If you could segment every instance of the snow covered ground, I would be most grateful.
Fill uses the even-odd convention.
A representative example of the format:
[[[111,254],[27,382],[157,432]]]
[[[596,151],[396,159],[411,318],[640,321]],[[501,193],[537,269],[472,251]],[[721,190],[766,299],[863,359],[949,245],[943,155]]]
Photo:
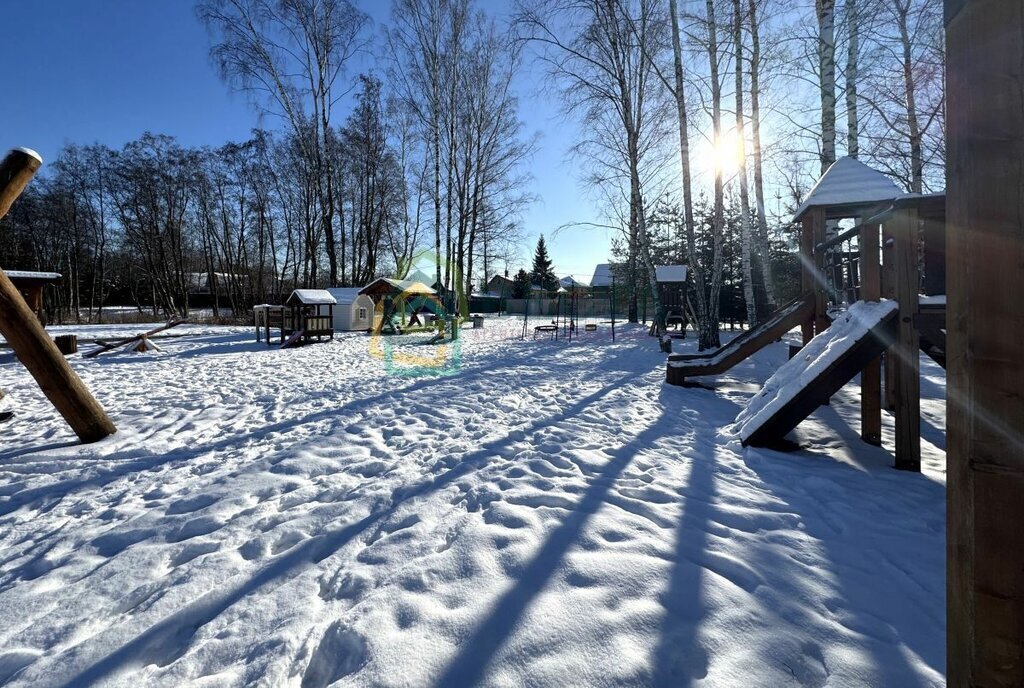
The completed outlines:
[[[295,350],[270,349],[229,330],[161,342],[164,353],[116,353],[72,363],[118,424],[118,434],[96,445],[80,446],[9,352],[0,351],[0,384],[17,416],[0,426],[0,682],[26,686],[139,685],[624,686],[927,686],[944,684],[944,376],[930,361],[922,361],[924,474],[897,473],[887,452],[857,441],[857,387],[851,384],[796,431],[807,449],[791,455],[742,447],[729,428],[739,411],[786,356],[785,343],[774,344],[716,381],[717,390],[664,386],[664,356],[639,327],[623,331],[614,345],[603,330],[578,342],[517,340],[519,321],[489,319],[484,330],[465,330],[459,366],[447,362],[441,374],[415,375],[401,367],[435,351],[412,343],[373,351],[365,334]],[[694,350],[689,340],[675,343],[677,352]]]

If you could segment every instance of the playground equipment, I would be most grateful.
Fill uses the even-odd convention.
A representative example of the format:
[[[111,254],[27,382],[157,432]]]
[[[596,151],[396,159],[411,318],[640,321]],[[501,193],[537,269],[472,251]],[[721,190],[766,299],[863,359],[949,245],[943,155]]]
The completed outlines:
[[[721,373],[799,324],[804,348],[776,372],[737,420],[743,445],[780,446],[786,434],[854,377],[861,374],[861,435],[866,443],[881,444],[882,377],[880,361],[885,360],[885,405],[895,416],[895,466],[900,469],[920,471],[920,398],[919,349],[938,361],[945,363],[945,195],[903,195],[883,174],[845,157],[828,169],[796,214],[795,221],[801,222],[802,296],[776,312],[769,320],[710,355],[669,357],[666,379],[670,384],[684,384],[688,376]],[[853,217],[856,226],[828,237],[829,221]]]
[[[265,340],[268,346],[272,345],[271,329],[279,330],[279,344],[282,349],[309,343],[315,339],[318,343],[325,338],[332,340],[334,331],[334,318],[333,309],[336,304],[335,298],[327,290],[315,289],[295,289],[283,305],[262,304],[254,307],[254,318],[257,342]]]
[[[555,293],[554,303],[555,307],[551,322],[532,326],[533,339],[544,334],[555,340],[562,339],[569,341],[580,336],[580,332],[596,332],[598,328],[598,310],[604,308],[598,304],[604,299],[595,299],[585,291],[589,288],[570,276],[560,280],[560,287]],[[521,339],[525,339],[530,327],[531,304],[533,300],[531,290],[526,297],[521,334]],[[615,341],[615,319],[614,278],[611,278],[610,305],[610,331],[612,340]]]
[[[666,328],[672,325],[678,325],[678,331],[669,332],[667,336],[680,339],[685,338],[687,319],[686,309],[688,281],[688,270],[686,265],[665,265],[655,267],[657,285]],[[650,334],[655,335],[657,319],[651,325]]]
[[[132,350],[142,352],[161,349],[149,341],[149,338],[157,334],[187,322],[186,320],[173,320],[161,326],[145,332],[110,342],[99,341],[97,348],[83,354],[83,358],[93,358],[102,353],[128,345],[133,345]]]
[[[15,286],[4,272],[0,269],[0,331],[11,346],[18,358],[38,383],[43,392],[72,428],[81,441],[87,443],[97,441],[116,432],[116,428],[104,410],[69,365]],[[26,148],[10,151],[0,164],[0,219],[4,216],[41,166],[41,157]]]

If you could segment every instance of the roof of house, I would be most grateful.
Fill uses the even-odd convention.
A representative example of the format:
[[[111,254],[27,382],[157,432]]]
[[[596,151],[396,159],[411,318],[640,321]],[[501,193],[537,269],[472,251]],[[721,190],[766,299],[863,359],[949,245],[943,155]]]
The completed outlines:
[[[613,277],[611,264],[607,263],[603,264],[598,264],[595,268],[594,274],[589,285],[592,287],[606,287],[611,285]]]
[[[356,287],[352,288],[328,288],[327,290],[335,299],[338,305],[352,305],[361,295],[361,288]]]
[[[809,193],[794,215],[793,222],[798,221],[811,207],[832,206],[864,206],[893,200],[902,193],[899,187],[886,175],[851,157],[843,157],[834,162],[824,173]]]
[[[27,280],[50,281],[56,281],[62,279],[62,274],[54,272],[26,271],[22,270],[5,270],[4,273],[12,280]]]
[[[559,279],[559,284],[565,288],[586,288],[590,286],[586,283],[576,279],[571,275]]]
[[[425,284],[421,282],[412,280],[400,280],[389,278],[379,278],[361,289],[358,293],[367,295],[376,294],[384,294],[388,293],[412,295],[413,294],[436,294],[436,291]]]
[[[289,297],[286,303],[291,306],[297,303],[304,305],[335,305],[337,302],[334,296],[326,289],[295,289]]]
[[[687,278],[687,265],[666,265],[664,266],[656,266],[656,281],[660,283],[667,282],[685,282]]]

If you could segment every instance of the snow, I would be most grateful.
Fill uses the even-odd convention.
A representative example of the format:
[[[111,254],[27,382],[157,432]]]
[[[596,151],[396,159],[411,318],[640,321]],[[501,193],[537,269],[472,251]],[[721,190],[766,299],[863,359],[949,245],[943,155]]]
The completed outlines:
[[[939,295],[919,295],[919,305],[946,305],[946,294],[941,294]]]
[[[34,158],[42,164],[43,161],[39,153],[32,149],[25,147],[20,147],[14,150],[22,152]]]
[[[52,337],[72,334],[77,335],[80,344],[101,340],[110,341],[134,336],[167,325],[166,320],[140,323],[118,324],[86,324],[48,325],[45,330]],[[254,329],[252,325],[224,326],[185,323],[151,337],[151,339],[178,338],[194,337],[200,335],[238,333],[251,334]],[[0,334],[0,347],[7,346],[6,340]],[[0,349],[0,357],[4,351]]]
[[[687,265],[667,265],[665,266],[656,266],[656,281],[660,283],[665,282],[685,282],[687,278]]]
[[[334,296],[328,290],[322,289],[295,289],[292,293],[288,300],[289,304],[293,299],[297,299],[300,304],[307,305],[335,305],[337,302]]]
[[[765,384],[761,391],[752,398],[736,419],[736,427],[741,439],[746,440],[773,415],[787,404],[807,385],[847,352],[888,315],[898,310],[898,302],[884,299],[876,302],[857,301],[837,316],[827,330],[813,338],[799,353],[780,367]]]
[[[10,353],[0,352],[0,384],[17,416],[0,426],[0,680],[15,686],[94,685],[353,685],[710,686],[941,686],[945,661],[943,371],[923,358],[923,475],[891,470],[891,453],[857,440],[858,389],[851,384],[797,429],[808,450],[790,455],[744,448],[726,426],[786,356],[786,343],[774,343],[718,379],[716,391],[664,385],[664,357],[642,326],[619,327],[613,344],[606,327],[573,341],[518,340],[521,318],[488,318],[485,330],[463,330],[460,368],[448,375],[388,375],[389,358],[376,358],[367,335],[343,335],[328,343],[283,351],[228,330],[162,341],[163,353],[113,352],[95,359],[68,359],[117,422],[119,433],[99,443],[81,447]],[[421,335],[389,339],[393,356],[430,355]],[[892,445],[892,423],[886,418],[882,439]]]
[[[843,157],[834,162],[826,171],[811,190],[794,215],[793,221],[797,222],[809,208],[819,206],[868,204],[893,200],[902,193],[895,183],[882,173],[853,158]]]
[[[26,279],[49,280],[58,280],[62,278],[62,274],[54,272],[26,271],[22,270],[6,270],[2,271],[11,279]]]

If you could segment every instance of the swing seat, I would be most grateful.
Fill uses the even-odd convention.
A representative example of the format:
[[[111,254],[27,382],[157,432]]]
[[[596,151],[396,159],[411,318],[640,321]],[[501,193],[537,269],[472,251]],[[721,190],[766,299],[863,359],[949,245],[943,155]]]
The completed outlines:
[[[586,324],[585,325],[585,331],[596,331],[597,329],[597,324],[595,323],[588,323]]]

